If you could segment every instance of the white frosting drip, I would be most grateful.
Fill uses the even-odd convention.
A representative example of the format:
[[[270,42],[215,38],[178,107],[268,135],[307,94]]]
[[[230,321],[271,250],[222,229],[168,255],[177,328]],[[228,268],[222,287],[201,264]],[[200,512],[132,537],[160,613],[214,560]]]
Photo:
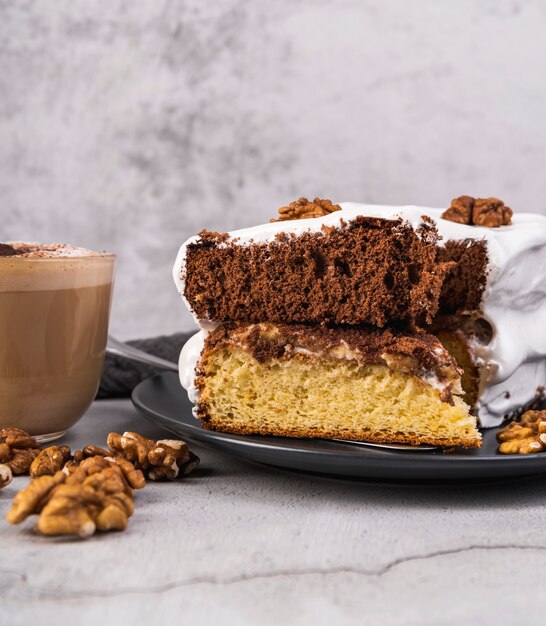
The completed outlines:
[[[191,337],[184,345],[181,351],[178,364],[180,381],[183,387],[187,390],[189,399],[193,403],[197,402],[198,395],[198,391],[195,385],[195,369],[204,346],[205,339],[209,332],[202,329]]]
[[[432,218],[442,238],[440,245],[449,240],[485,240],[487,244],[489,270],[482,303],[483,315],[493,328],[493,339],[488,346],[476,346],[476,355],[488,374],[479,404],[480,421],[485,427],[498,425],[502,418],[532,398],[538,386],[546,384],[546,216],[521,213],[513,215],[512,225],[495,228],[462,225],[441,219],[442,209],[411,206],[402,207],[343,203],[342,210],[320,218],[269,223],[231,232],[229,241],[238,245],[246,245],[273,242],[277,234],[284,232],[299,235],[305,232],[318,232],[324,226],[341,226],[341,219],[348,223],[359,216],[380,217],[388,219],[402,218],[416,230],[422,223],[422,216],[426,215]],[[205,335],[202,330],[190,340],[183,349],[180,359],[180,374],[182,385],[189,391],[192,402],[197,398],[193,383],[195,366],[202,349]],[[180,248],[173,270],[174,281],[189,310],[193,313],[184,296],[185,261],[187,246],[199,240],[197,235],[187,240]],[[202,328],[210,328],[210,323],[193,316]]]

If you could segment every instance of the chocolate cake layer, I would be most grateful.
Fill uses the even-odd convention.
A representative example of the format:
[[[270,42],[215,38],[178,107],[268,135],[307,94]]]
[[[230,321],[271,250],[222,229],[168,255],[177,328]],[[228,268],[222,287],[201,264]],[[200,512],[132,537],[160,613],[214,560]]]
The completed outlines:
[[[483,293],[486,285],[488,264],[487,243],[483,240],[466,240],[448,240],[444,246],[438,248],[438,259],[442,262],[450,262],[454,263],[448,272],[441,290],[440,303],[440,311],[445,314],[472,312],[480,312]]]
[[[185,262],[185,279],[184,295],[197,318],[217,322],[229,321],[358,324],[372,324],[381,328],[390,322],[429,323],[437,312],[441,287],[450,264],[438,260],[436,251],[437,233],[432,225],[424,223],[416,230],[400,219],[393,220],[360,216],[338,227],[323,227],[320,231],[297,234],[279,233],[274,241],[241,246],[227,235],[203,231],[197,241],[188,244]]]

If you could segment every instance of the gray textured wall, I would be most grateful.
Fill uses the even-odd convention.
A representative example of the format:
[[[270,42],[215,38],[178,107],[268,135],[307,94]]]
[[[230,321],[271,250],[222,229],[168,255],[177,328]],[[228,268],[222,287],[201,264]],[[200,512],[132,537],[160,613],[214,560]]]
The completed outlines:
[[[277,207],[300,195],[319,195],[337,200],[442,205],[461,193],[498,195],[517,210],[545,211],[546,111],[546,2],[542,1],[273,0],[132,0],[75,0],[9,1],[0,1],[0,134],[1,238],[62,241],[114,251],[120,256],[112,327],[122,338],[168,332],[192,326],[170,280],[171,265],[180,242],[203,227],[229,229],[267,220]]]

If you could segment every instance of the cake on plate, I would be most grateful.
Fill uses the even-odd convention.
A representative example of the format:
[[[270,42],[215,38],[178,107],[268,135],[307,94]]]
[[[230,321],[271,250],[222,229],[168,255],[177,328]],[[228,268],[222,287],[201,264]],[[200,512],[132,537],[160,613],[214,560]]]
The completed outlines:
[[[491,426],[538,400],[546,377],[546,218],[535,214],[513,214],[500,200],[461,196],[446,210],[412,206],[393,207],[301,199],[279,210],[279,218],[267,224],[228,233],[204,231],[181,246],[173,271],[177,288],[202,329],[181,350],[180,375],[204,427],[229,432],[452,446],[480,446],[481,437],[476,425]]]

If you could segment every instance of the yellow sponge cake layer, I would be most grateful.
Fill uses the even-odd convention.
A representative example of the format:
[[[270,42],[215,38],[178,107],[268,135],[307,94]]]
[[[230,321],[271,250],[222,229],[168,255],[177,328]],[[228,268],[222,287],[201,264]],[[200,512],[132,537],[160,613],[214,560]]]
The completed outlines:
[[[450,358],[439,343],[431,349],[438,357],[441,352],[442,366],[421,376],[412,371],[411,364],[416,365],[415,356],[382,353],[382,357],[364,359],[360,350],[341,339],[336,348],[333,334],[328,350],[317,336],[305,347],[282,333],[283,341],[272,330],[271,325],[259,325],[259,338],[254,331],[253,345],[243,343],[242,329],[221,332],[223,338],[213,338],[206,346],[198,366],[197,386],[199,391],[197,410],[205,428],[232,433],[347,439],[366,441],[475,447],[480,445],[481,437],[476,427],[476,419],[469,415],[468,406],[457,396],[447,392],[457,387],[458,380],[445,378],[458,370],[446,368]],[[319,349],[310,351],[311,342]]]

